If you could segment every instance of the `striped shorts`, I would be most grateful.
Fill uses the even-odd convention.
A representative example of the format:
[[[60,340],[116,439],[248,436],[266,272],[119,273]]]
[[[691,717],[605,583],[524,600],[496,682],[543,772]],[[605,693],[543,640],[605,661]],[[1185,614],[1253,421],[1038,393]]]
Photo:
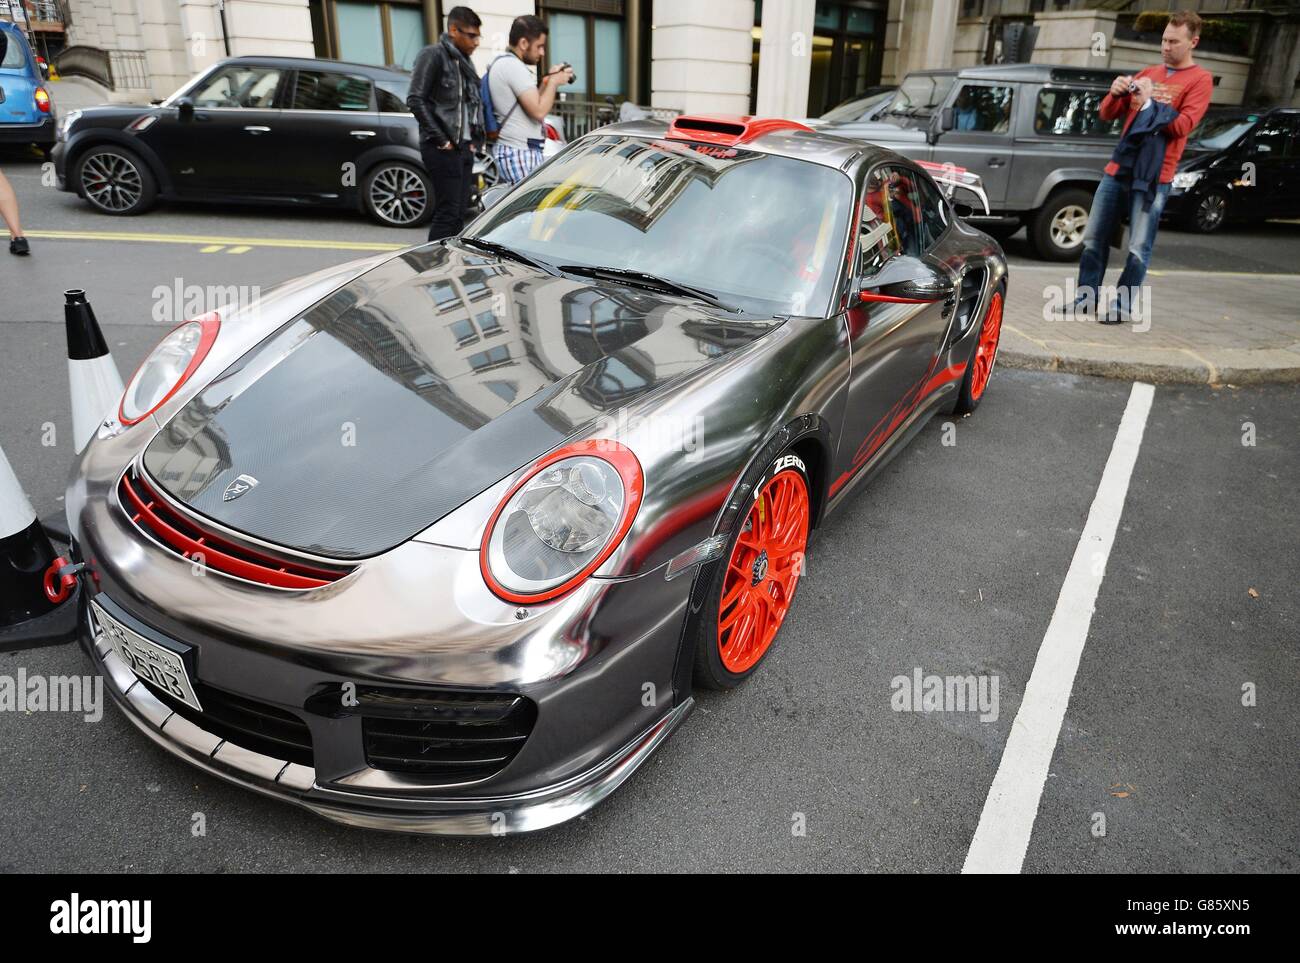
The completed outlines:
[[[498,143],[493,148],[500,177],[499,183],[508,184],[518,183],[544,162],[542,149],[518,148]]]

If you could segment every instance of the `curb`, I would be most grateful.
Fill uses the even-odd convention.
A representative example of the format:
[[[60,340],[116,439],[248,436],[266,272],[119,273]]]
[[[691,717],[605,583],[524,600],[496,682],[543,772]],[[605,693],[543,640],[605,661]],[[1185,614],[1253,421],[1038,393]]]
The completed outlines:
[[[1067,373],[1168,385],[1255,385],[1300,383],[1300,363],[1263,366],[1246,366],[1228,365],[1216,368],[1208,363],[1169,361],[1146,361],[1123,358],[1090,357],[1079,355],[1061,355],[1045,350],[1018,350],[1003,345],[998,352],[997,361],[1009,368]]]

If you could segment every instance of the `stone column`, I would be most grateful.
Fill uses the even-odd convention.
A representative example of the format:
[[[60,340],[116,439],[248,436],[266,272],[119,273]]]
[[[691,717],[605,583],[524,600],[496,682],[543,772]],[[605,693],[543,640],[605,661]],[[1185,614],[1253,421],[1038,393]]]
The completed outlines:
[[[693,113],[747,114],[748,110],[752,57],[753,0],[709,0],[708,4],[693,0],[655,0],[653,8],[651,83],[651,105]]]
[[[815,13],[815,0],[785,0],[785,2],[768,2],[763,5],[756,105],[756,113],[761,116],[800,118],[807,116],[807,110]]]

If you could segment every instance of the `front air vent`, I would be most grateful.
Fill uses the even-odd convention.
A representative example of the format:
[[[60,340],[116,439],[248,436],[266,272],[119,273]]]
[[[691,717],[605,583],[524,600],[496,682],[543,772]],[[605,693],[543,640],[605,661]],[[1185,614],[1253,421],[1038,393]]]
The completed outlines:
[[[354,569],[349,567],[307,563],[238,543],[231,538],[212,530],[174,508],[148,483],[142,474],[132,467],[123,475],[117,490],[122,509],[141,533],[156,543],[177,553],[188,561],[201,563],[207,570],[263,585],[283,589],[309,589],[328,585],[344,577]]]

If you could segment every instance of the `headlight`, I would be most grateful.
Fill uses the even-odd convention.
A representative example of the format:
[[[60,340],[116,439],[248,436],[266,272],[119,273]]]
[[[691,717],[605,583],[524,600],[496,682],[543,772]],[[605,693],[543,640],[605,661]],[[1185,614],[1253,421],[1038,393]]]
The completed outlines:
[[[644,481],[641,466],[630,449],[614,441],[592,440],[570,444],[542,458],[511,488],[489,521],[480,550],[480,566],[485,581],[496,595],[511,602],[531,603],[559,597],[592,573],[609,557],[629,529],[641,501]]]
[[[135,424],[153,412],[174,395],[200,365],[216,338],[221,323],[216,311],[179,325],[163,339],[139,367],[127,385],[120,405],[119,420],[126,425]]]
[[[61,141],[65,141],[72,126],[79,119],[82,114],[82,110],[73,110],[63,116],[58,125],[56,131],[56,138]]]
[[[1176,173],[1171,184],[1173,189],[1182,191],[1189,190],[1203,178],[1205,172],[1199,171],[1187,172]]]

